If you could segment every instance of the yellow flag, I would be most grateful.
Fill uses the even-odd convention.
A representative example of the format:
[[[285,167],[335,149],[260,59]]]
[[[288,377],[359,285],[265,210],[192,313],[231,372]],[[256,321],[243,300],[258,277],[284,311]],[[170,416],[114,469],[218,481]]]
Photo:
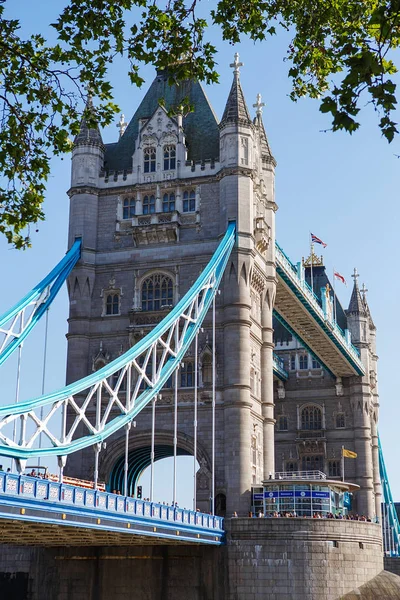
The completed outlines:
[[[343,447],[342,452],[343,457],[350,458],[354,459],[357,458],[357,453],[354,452],[344,448]]]

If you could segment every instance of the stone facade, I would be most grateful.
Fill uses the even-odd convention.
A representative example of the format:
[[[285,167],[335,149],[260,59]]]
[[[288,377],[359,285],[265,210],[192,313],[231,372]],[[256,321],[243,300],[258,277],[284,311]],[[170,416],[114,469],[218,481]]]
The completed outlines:
[[[70,241],[82,236],[82,258],[69,280],[70,305],[67,380],[72,382],[99,368],[125,351],[139,340],[160,321],[192,285],[209,260],[229,222],[235,220],[237,228],[237,243],[229,261],[216,303],[216,432],[216,495],[226,496],[228,510],[247,514],[250,504],[250,487],[274,468],[274,433],[272,355],[272,311],[275,289],[274,240],[275,236],[274,161],[267,142],[259,105],[254,121],[250,117],[240,84],[237,66],[223,119],[218,124],[200,87],[193,82],[190,93],[195,95],[196,114],[215,120],[208,128],[215,137],[200,148],[197,131],[191,137],[190,115],[170,117],[152,96],[153,85],[166,85],[166,76],[160,73],[118,144],[104,147],[98,130],[88,130],[85,124],[75,142],[72,165]],[[211,443],[211,394],[210,361],[212,353],[211,323],[209,316],[199,337],[200,380],[198,440],[201,469],[198,475],[198,508],[208,510],[210,497]],[[193,454],[193,382],[188,386],[180,374],[178,446]],[[156,444],[163,443],[173,449],[173,415],[172,390],[166,387],[157,406]],[[123,455],[124,431],[107,440],[107,449],[100,454],[100,477],[109,482],[116,461]],[[66,471],[83,477],[91,477],[93,472],[93,449],[69,456]],[[151,408],[141,412],[129,449],[134,451],[138,444],[150,445]],[[130,170],[109,172],[106,165],[116,162],[133,133]],[[149,283],[165,285],[165,299],[157,304],[144,298]],[[202,160],[198,163],[190,159],[192,154],[202,151]],[[185,359],[186,363],[193,361],[193,348]]]
[[[371,523],[312,519],[257,519],[239,518],[227,520],[227,545],[221,548],[192,546],[158,546],[54,548],[0,547],[0,597],[15,600],[127,600],[133,598],[145,600],[336,600],[372,579],[383,572],[382,541],[379,526]],[[400,578],[392,575],[390,590],[398,590],[391,598],[400,598]],[[376,600],[387,596],[365,595],[364,597]],[[386,590],[384,585],[376,589],[377,582],[371,589]]]
[[[231,220],[237,224],[237,243],[227,266],[216,305],[217,406],[216,411],[216,494],[227,497],[227,513],[247,514],[250,506],[250,488],[274,471],[319,470],[327,472],[331,478],[341,478],[341,446],[358,453],[357,461],[346,460],[346,478],[361,486],[352,509],[372,517],[379,516],[381,499],[377,440],[378,400],[375,337],[376,332],[365,297],[356,280],[348,311],[338,306],[342,328],[350,331],[367,371],[364,377],[335,378],[323,368],[287,333],[279,337],[273,317],[276,288],[275,253],[275,165],[262,122],[262,102],[257,99],[255,119],[251,119],[239,80],[239,61],[235,58],[233,82],[222,119],[219,124],[199,84],[187,81],[182,88],[195,106],[195,112],[184,117],[179,112],[179,90],[167,86],[167,75],[159,72],[141,104],[117,143],[104,146],[99,131],[83,124],[73,151],[69,241],[82,237],[82,258],[69,279],[70,306],[67,377],[68,383],[84,377],[126,351],[154,327],[191,286],[208,261]],[[211,325],[209,316],[199,337],[200,363],[199,455],[203,463],[198,489],[198,507],[206,510],[209,504],[211,459],[210,358],[212,354]],[[193,453],[193,389],[179,374],[179,446],[187,452]],[[157,439],[172,449],[173,402],[171,389],[165,389],[157,410]],[[115,464],[123,454],[124,431],[108,439],[107,449],[100,454],[100,478],[111,481]],[[93,472],[93,450],[89,449],[68,457],[67,472],[90,479]],[[142,411],[129,449],[150,444],[150,408]],[[290,375],[288,382],[273,381],[273,348],[283,359]],[[147,286],[165,286],[165,298],[157,304],[146,297]],[[165,97],[170,113],[157,103],[160,96]],[[193,362],[193,348],[184,361]]]

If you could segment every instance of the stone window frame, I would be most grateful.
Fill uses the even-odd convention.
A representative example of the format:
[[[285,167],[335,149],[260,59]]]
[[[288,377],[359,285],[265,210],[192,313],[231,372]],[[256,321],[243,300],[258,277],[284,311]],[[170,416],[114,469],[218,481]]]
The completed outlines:
[[[295,371],[296,369],[296,354],[293,353],[289,355],[289,368],[291,371]]]
[[[147,174],[148,173],[156,173],[156,168],[157,148],[154,146],[148,146],[143,149],[143,172]]]
[[[176,154],[177,156],[176,148],[176,144],[170,143],[163,146],[163,170],[167,171],[176,170]]]
[[[341,460],[339,459],[329,459],[328,462],[328,476],[331,477],[341,477],[342,475]]]
[[[335,416],[335,425],[336,429],[345,429],[346,427],[346,420],[345,413],[342,411],[338,412],[337,412]],[[339,423],[344,423],[342,424],[337,424]]]
[[[122,220],[129,220],[133,218],[135,216],[136,212],[136,198],[133,196],[127,196],[122,199]]]
[[[176,285],[176,278],[173,273],[169,271],[161,269],[153,269],[143,274],[143,275],[138,282],[137,288],[138,290],[138,305],[141,311],[146,312],[154,312],[168,308],[172,308],[176,303],[177,298]],[[157,277],[157,276],[161,276],[165,279],[170,279],[172,283],[172,293],[171,304],[160,304],[159,308],[145,309],[143,307],[143,284],[149,279]],[[153,297],[153,303],[155,300]],[[162,298],[159,299],[161,302]]]
[[[148,215],[155,214],[156,212],[156,198],[154,194],[146,194],[143,196],[142,207],[142,214],[144,215]]]
[[[103,303],[101,316],[109,318],[116,317],[121,315],[121,302],[123,294],[122,287],[115,287],[115,279],[112,277],[110,280],[108,288],[103,288],[100,295],[103,299]],[[115,296],[118,300],[118,311],[114,312],[113,310],[115,302]],[[111,312],[108,312],[108,308],[110,305],[109,298],[112,297],[111,304]]]
[[[181,366],[179,376],[180,376],[179,381],[179,388],[194,388],[195,370],[194,360],[187,359],[183,362]]]
[[[299,365],[299,370],[308,370],[309,368],[309,358],[308,353],[300,353],[299,356],[299,360],[298,367]]]
[[[319,405],[315,403],[308,403],[301,406],[299,412],[299,429],[303,431],[319,431],[323,429],[324,421],[324,413],[323,406]],[[311,409],[314,414],[317,410],[321,414],[317,421],[317,425],[321,425],[318,427],[304,427],[306,421],[303,415],[306,411],[310,411]],[[313,416],[313,421],[315,420]],[[308,422],[310,419],[308,417]]]
[[[170,212],[174,212],[176,209],[176,195],[174,191],[170,192],[170,193],[166,192],[163,194],[162,203],[162,212],[165,213]]]
[[[189,190],[185,190],[183,193],[182,200],[182,212],[185,213],[195,212],[196,210],[196,191],[193,189]]]
[[[317,370],[317,369],[321,369],[322,367],[320,363],[317,359],[312,356],[311,357],[311,368]]]
[[[277,421],[278,431],[288,431],[288,417],[285,415],[279,415]],[[283,427],[282,425],[283,422]]]
[[[301,471],[314,471],[319,470],[324,473],[324,461],[325,461],[323,453],[314,453],[312,454],[304,454],[300,457],[301,463]],[[312,464],[310,469],[307,468],[307,458],[309,462],[315,461],[313,466]],[[317,458],[322,460],[318,460],[318,465],[315,464]]]

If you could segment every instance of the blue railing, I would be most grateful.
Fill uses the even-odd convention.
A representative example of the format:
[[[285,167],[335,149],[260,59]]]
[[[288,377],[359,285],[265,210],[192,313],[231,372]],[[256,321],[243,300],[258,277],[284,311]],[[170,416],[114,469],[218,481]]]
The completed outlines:
[[[394,557],[399,557],[400,553],[400,525],[393,499],[388,477],[385,464],[380,438],[378,438],[379,464],[383,497],[382,506],[382,529],[384,550],[385,554]]]
[[[273,366],[275,374],[281,379],[287,380],[289,376],[287,372],[284,367],[284,362],[277,354],[273,353]]]
[[[179,526],[181,528],[190,528],[221,536],[224,531],[224,518],[191,510],[124,496],[112,493],[75,486],[34,477],[2,472],[0,476],[0,519],[1,517],[1,506],[6,497],[20,500],[35,501],[41,504],[41,508],[57,505],[59,511],[74,508],[87,513],[87,511],[104,513],[104,516],[120,517],[156,521],[160,524]]]
[[[301,279],[297,269],[290,260],[278,244],[276,242],[276,262],[278,274],[284,275],[284,279],[291,285],[297,295],[302,298],[303,304],[307,305],[311,313],[313,313],[316,319],[323,327],[334,342],[337,347],[346,352],[360,375],[364,374],[365,370],[360,360],[360,355],[359,351],[352,343],[347,340],[345,335],[335,321],[329,320],[322,307],[319,299],[304,279]]]

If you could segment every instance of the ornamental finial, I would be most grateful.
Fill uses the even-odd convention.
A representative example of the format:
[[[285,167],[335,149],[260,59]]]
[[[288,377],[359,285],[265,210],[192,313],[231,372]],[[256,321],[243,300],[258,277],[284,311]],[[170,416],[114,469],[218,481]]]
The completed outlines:
[[[121,138],[125,131],[128,125],[128,124],[125,120],[124,114],[121,114],[120,119],[116,126],[118,129],[119,127],[119,137]]]
[[[234,56],[234,62],[230,64],[230,67],[233,68],[235,77],[237,77],[239,76],[240,68],[241,67],[245,65],[243,63],[239,61],[239,54],[237,51]]]
[[[354,268],[353,274],[351,276],[354,280],[354,282],[357,286],[357,280],[359,276],[357,269],[358,268]]]
[[[263,116],[262,115],[262,110],[264,106],[265,108],[265,103],[261,102],[261,99],[262,97],[260,93],[258,93],[256,99],[256,103],[252,105],[255,109],[256,107],[256,115],[259,117]]]
[[[365,285],[365,283],[363,283],[362,286],[361,290],[360,290],[363,296],[364,303],[366,300],[366,294],[368,291],[368,290]]]

